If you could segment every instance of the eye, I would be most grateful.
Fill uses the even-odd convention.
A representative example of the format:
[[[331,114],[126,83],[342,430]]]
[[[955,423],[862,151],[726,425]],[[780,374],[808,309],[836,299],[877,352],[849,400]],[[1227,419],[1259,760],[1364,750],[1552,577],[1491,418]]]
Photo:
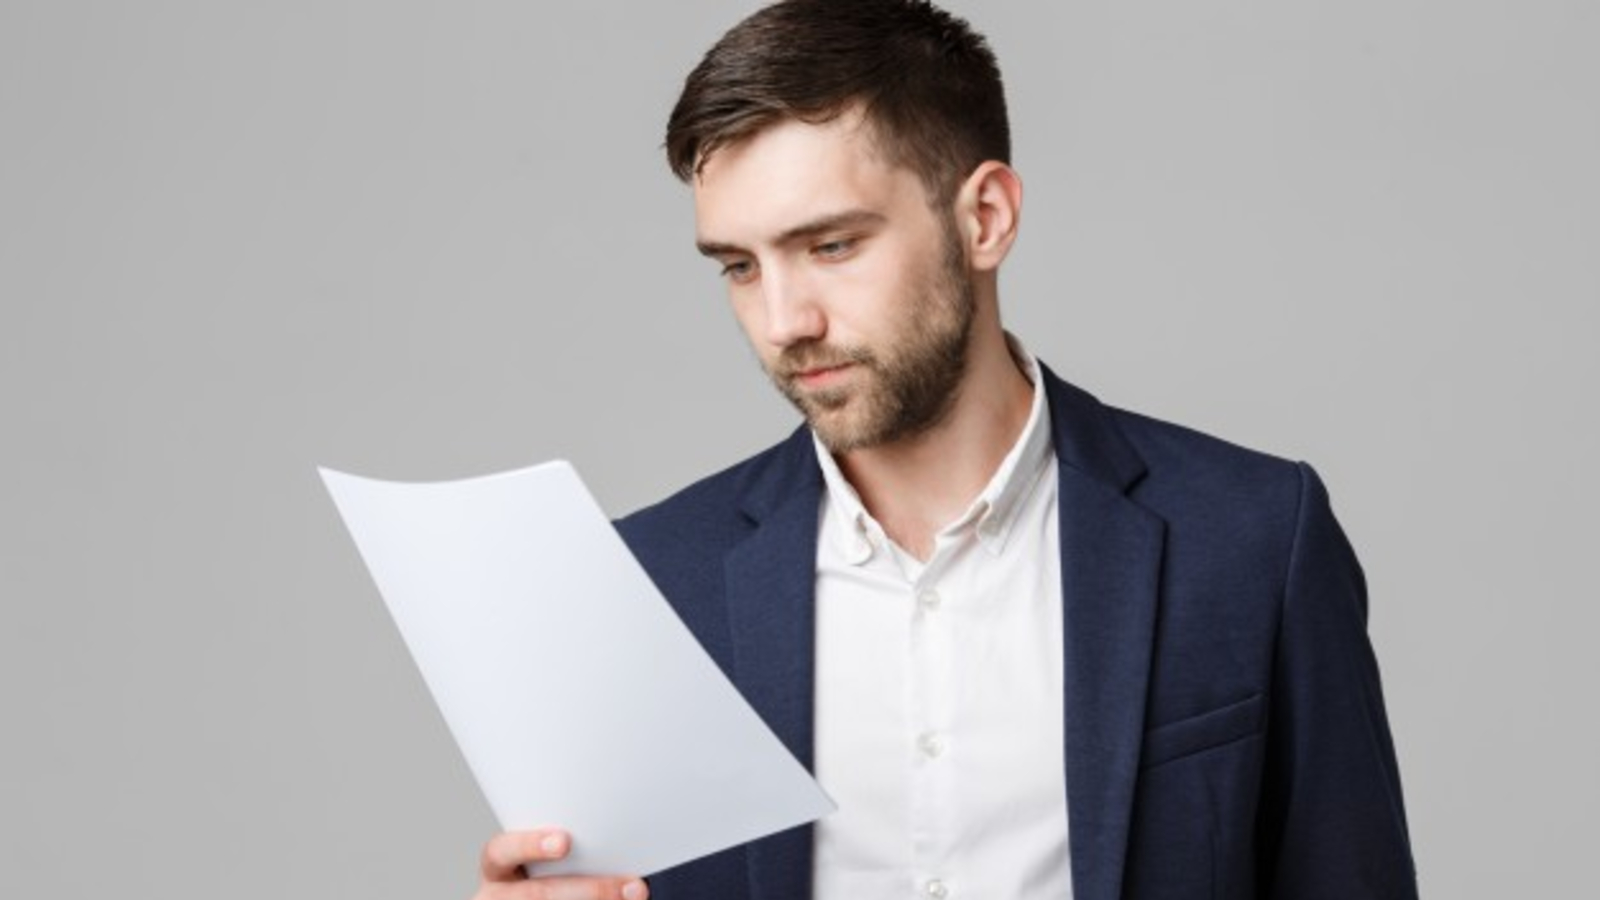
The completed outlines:
[[[839,259],[848,255],[855,249],[857,242],[855,238],[842,238],[828,241],[814,246],[812,252],[814,256],[827,260]]]
[[[755,273],[755,266],[751,260],[734,260],[724,264],[720,273],[722,277],[736,284],[742,284],[751,280]]]

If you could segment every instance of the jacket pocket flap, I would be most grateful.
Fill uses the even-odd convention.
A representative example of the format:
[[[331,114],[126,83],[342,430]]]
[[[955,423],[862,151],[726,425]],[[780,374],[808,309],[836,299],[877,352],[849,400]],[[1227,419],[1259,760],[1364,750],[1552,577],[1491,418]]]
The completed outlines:
[[[1141,766],[1146,768],[1249,737],[1262,730],[1265,705],[1264,696],[1258,693],[1238,702],[1151,729],[1144,736]]]

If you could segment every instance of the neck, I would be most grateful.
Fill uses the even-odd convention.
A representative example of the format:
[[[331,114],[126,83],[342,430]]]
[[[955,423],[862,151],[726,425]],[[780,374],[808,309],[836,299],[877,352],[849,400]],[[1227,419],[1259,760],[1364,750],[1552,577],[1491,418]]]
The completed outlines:
[[[991,479],[1027,424],[1033,389],[1012,357],[996,318],[982,316],[974,325],[967,371],[947,415],[931,429],[893,443],[856,450],[837,457],[840,468],[860,496],[865,507],[899,546],[923,561],[931,556],[936,532],[964,512]]]

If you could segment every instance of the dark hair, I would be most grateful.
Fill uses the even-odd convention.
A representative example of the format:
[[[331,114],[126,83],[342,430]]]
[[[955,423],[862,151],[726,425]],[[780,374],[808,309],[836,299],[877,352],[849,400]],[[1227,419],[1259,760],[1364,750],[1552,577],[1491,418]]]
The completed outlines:
[[[906,167],[921,177],[931,201],[948,202],[965,176],[985,160],[1011,161],[1009,129],[999,67],[985,39],[964,21],[922,0],[784,0],[759,10],[726,32],[689,75],[668,123],[665,147],[671,169],[683,181],[690,181],[711,154],[786,118],[821,124],[860,104],[877,146],[892,164]]]

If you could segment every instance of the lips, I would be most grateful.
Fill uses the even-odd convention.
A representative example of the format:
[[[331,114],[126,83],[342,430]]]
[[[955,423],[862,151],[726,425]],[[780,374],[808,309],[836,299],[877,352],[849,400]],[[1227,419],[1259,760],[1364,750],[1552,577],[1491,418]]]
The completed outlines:
[[[824,345],[808,342],[786,348],[777,361],[773,370],[774,376],[780,383],[798,391],[822,390],[844,385],[855,379],[854,369],[873,366],[873,356],[863,348]]]
[[[815,366],[804,369],[796,373],[799,377],[808,378],[832,372],[837,372],[849,367],[851,363],[845,362],[836,364],[821,366]]]
[[[853,367],[854,363],[844,362],[839,364],[824,366],[815,366],[796,371],[792,376],[793,380],[807,387],[816,387],[828,384],[842,377],[845,372]]]

